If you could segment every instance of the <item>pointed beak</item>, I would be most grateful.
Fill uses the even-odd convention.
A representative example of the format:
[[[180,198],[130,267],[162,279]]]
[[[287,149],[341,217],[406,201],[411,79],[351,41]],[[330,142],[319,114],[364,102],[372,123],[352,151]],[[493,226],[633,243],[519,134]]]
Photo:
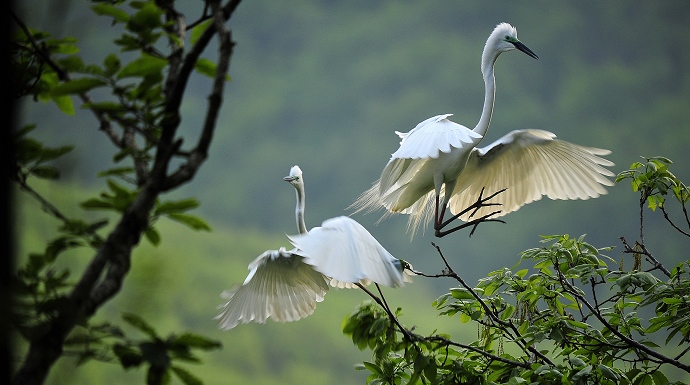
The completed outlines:
[[[517,42],[513,43],[516,49],[517,49],[523,52],[529,56],[533,58],[538,60],[539,59],[537,55],[531,50],[521,42]]]
[[[296,179],[292,176],[287,176],[282,179],[287,182],[291,182],[295,180]]]

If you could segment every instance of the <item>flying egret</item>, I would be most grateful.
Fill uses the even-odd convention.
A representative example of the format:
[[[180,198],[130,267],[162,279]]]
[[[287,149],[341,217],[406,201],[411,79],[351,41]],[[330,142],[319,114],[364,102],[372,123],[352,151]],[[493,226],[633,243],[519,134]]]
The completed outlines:
[[[220,328],[226,330],[232,329],[240,323],[256,322],[264,323],[269,317],[278,322],[296,321],[313,313],[317,303],[322,301],[329,288],[328,284],[339,287],[359,286],[371,281],[393,287],[402,286],[407,277],[401,276],[405,263],[395,258],[382,247],[371,234],[358,223],[347,216],[325,220],[322,225],[307,232],[304,220],[305,198],[304,184],[301,169],[295,165],[284,179],[295,187],[297,199],[296,213],[297,225],[300,235],[290,236],[290,240],[297,248],[289,251],[284,248],[264,252],[248,265],[249,273],[242,285],[222,294],[227,301],[219,307],[222,311],[214,318],[219,319]]]
[[[387,286],[397,287],[403,285],[404,280],[403,271],[404,263],[391,255],[364,227],[350,217],[342,216],[325,220],[320,227],[315,227],[307,232],[304,218],[305,204],[305,196],[304,181],[302,171],[297,165],[291,168],[289,176],[283,178],[295,188],[297,200],[296,211],[296,218],[299,235],[289,236],[290,242],[297,248],[297,252],[305,258],[305,262],[313,266],[315,270],[333,279],[332,285],[351,287],[352,284],[373,282]]]
[[[384,217],[393,213],[409,214],[408,228],[413,235],[421,223],[433,219],[437,237],[458,230],[441,231],[449,222],[457,217],[464,221],[476,218],[498,217],[518,209],[525,204],[538,200],[544,195],[552,199],[589,199],[608,193],[604,187],[614,185],[607,177],[614,174],[602,166],[613,166],[612,162],[600,157],[611,153],[607,150],[582,146],[556,139],[554,134],[544,130],[517,130],[511,132],[484,148],[476,148],[486,134],[490,124],[495,96],[494,63],[501,53],[517,49],[538,60],[538,56],[517,39],[517,29],[506,23],[500,23],[492,32],[486,42],[482,55],[481,70],[485,85],[484,106],[478,123],[472,130],[449,120],[450,114],[438,115],[423,121],[407,133],[395,132],[401,138],[400,147],[393,154],[382,172],[381,177],[350,206],[355,212],[375,210],[384,207],[387,211]],[[447,205],[455,216],[444,223],[443,218]],[[493,194],[482,199],[483,191]],[[492,206],[499,206],[501,211],[494,211]]]

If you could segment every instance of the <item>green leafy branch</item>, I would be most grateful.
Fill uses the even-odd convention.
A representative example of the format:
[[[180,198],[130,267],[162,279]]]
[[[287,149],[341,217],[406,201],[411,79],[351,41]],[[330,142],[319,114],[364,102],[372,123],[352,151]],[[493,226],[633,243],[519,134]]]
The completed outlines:
[[[207,1],[204,16],[211,21],[190,27],[195,40],[186,48],[187,27],[184,15],[174,8],[174,2],[142,1],[94,2],[93,11],[110,18],[123,32],[114,43],[124,51],[139,51],[139,57],[124,64],[117,53],[107,55],[101,65],[84,63],[73,38],[53,39],[48,34],[27,27],[15,14],[12,18],[18,28],[13,40],[11,56],[18,97],[31,96],[38,101],[53,101],[65,114],[74,115],[74,96],[96,117],[100,129],[116,148],[113,163],[130,160],[131,164],[112,168],[101,173],[106,179],[106,191],[82,203],[83,209],[106,211],[115,214],[116,221],[103,238],[98,233],[109,221],[90,222],[69,218],[29,185],[29,176],[57,180],[60,171],[47,163],[68,152],[69,148],[50,148],[26,136],[31,127],[20,131],[15,140],[18,144],[15,179],[23,190],[39,201],[44,210],[61,221],[60,236],[48,244],[42,253],[33,253],[16,274],[19,297],[16,306],[16,327],[29,344],[28,351],[17,368],[14,379],[16,384],[39,384],[44,382],[50,369],[63,353],[63,344],[77,325],[88,325],[88,321],[102,305],[118,293],[130,269],[132,251],[143,235],[156,246],[162,238],[154,226],[159,217],[166,217],[196,230],[210,230],[209,224],[188,212],[199,205],[193,198],[163,201],[160,195],[190,181],[206,159],[215,128],[234,45],[230,31],[225,24],[239,4],[238,0],[231,0],[223,4],[218,0]],[[213,77],[205,120],[197,139],[190,150],[184,150],[180,129],[180,106],[191,75],[196,70],[200,74]],[[69,271],[54,271],[53,263],[60,254],[71,249],[83,246],[93,248],[93,255],[75,282],[69,282]],[[214,38],[218,45],[217,65],[201,59],[201,55]],[[112,97],[97,102],[91,96],[96,89],[110,91]],[[164,383],[167,371],[149,378],[149,383]],[[184,370],[171,369],[180,376]]]
[[[123,320],[128,324],[141,332],[147,337],[143,340],[133,340],[127,337],[121,328],[107,323],[78,328],[64,343],[69,350],[65,353],[77,357],[78,366],[92,360],[104,362],[117,362],[125,369],[139,368],[143,366],[147,367],[146,383],[151,385],[165,383],[169,383],[172,373],[186,385],[199,385],[203,382],[188,370],[176,363],[181,362],[198,364],[202,361],[192,352],[196,350],[207,351],[221,348],[221,343],[201,335],[187,332],[180,334],[170,334],[167,338],[160,337],[153,327],[142,318],[134,314],[127,313],[122,315]]]
[[[649,158],[643,158],[645,162],[634,162],[629,169],[618,174],[616,184],[626,179],[630,179],[632,190],[640,193],[640,235],[641,243],[644,243],[643,232],[643,207],[646,201],[648,208],[654,211],[658,208],[663,212],[664,217],[668,223],[685,236],[690,237],[690,221],[686,205],[690,198],[690,188],[677,178],[674,174],[669,171],[669,167],[672,161],[663,157],[653,157]],[[679,204],[680,203],[682,212],[684,216],[686,230],[681,229],[680,225],[678,225],[671,220],[665,206],[666,198],[670,192]]]
[[[451,340],[449,336],[438,333],[422,337],[400,322],[402,308],[392,311],[381,291],[376,294],[363,288],[375,303],[365,302],[343,321],[343,330],[360,349],[372,349],[374,360],[365,362],[356,369],[369,370],[368,384],[436,383],[441,384],[471,383],[546,384],[636,384],[665,385],[670,383],[661,368],[671,366],[690,374],[686,358],[690,352],[690,261],[683,262],[669,270],[652,255],[640,241],[633,248],[624,241],[623,260],[619,263],[606,255],[612,247],[598,248],[586,242],[583,236],[573,239],[567,235],[544,236],[544,246],[524,251],[516,266],[491,272],[474,287],[469,286],[454,270],[438,246],[434,246],[445,266],[439,274],[414,273],[419,276],[431,278],[450,278],[461,284],[432,303],[441,315],[456,317],[461,323],[475,323],[479,329],[479,338],[468,344]],[[685,213],[686,187],[664,167],[671,162],[654,158],[643,175],[635,163],[627,175],[636,178],[633,190],[640,193],[642,205],[655,195],[656,208],[665,208],[663,196],[672,190]],[[627,255],[632,255],[633,262],[631,270],[623,270],[623,261]],[[670,346],[676,343],[680,350],[670,355]],[[644,267],[643,256],[652,267]],[[674,226],[682,234],[686,233]]]

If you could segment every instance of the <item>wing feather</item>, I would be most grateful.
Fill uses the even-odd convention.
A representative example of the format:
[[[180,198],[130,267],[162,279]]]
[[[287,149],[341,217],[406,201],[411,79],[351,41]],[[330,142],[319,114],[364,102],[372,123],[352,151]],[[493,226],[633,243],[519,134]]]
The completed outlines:
[[[402,267],[400,261],[392,256],[364,227],[349,217],[342,216],[325,220],[320,227],[315,227],[306,234],[288,236],[291,242],[305,258],[305,262],[312,265],[314,269],[327,276],[332,278],[341,285],[369,280],[383,285],[395,287],[403,285]]]
[[[264,324],[269,317],[278,322],[287,322],[299,320],[313,313],[317,302],[321,302],[328,290],[327,278],[304,262],[303,257],[292,251],[281,250],[270,250],[263,253],[249,264],[250,273],[242,285],[222,294],[227,301],[219,307],[221,311],[215,318],[219,320],[220,328],[224,330],[229,330],[241,323],[256,322]]]
[[[407,133],[396,132],[401,138],[400,146],[397,151],[392,154],[392,158],[408,158],[413,159],[438,158],[440,152],[447,153],[451,151],[451,147],[461,148],[465,144],[473,143],[482,136],[481,135],[464,126],[451,121],[446,118],[453,114],[445,114],[432,117],[418,124],[417,126]]]
[[[557,139],[553,133],[541,130],[516,130],[504,136],[488,146],[473,151],[463,172],[459,178],[450,201],[450,208],[453,213],[459,212],[476,201],[482,188],[486,196],[504,188],[508,189],[490,201],[502,205],[483,207],[475,214],[475,218],[497,210],[502,210],[498,217],[516,210],[524,205],[540,199],[544,195],[551,199],[585,199],[594,198],[607,193],[605,187],[614,185],[608,178],[615,175],[606,168],[614,163],[600,157],[611,153],[607,150],[582,146]],[[460,219],[467,221],[471,219],[467,214]]]

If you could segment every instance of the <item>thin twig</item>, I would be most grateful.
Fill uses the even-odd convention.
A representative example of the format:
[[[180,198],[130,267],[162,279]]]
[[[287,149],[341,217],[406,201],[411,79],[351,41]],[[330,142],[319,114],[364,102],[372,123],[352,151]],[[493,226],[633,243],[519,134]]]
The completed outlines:
[[[620,237],[621,242],[623,243],[625,248],[624,253],[632,253],[645,255],[646,258],[650,264],[652,264],[655,269],[658,269],[664,273],[668,277],[670,277],[670,271],[666,269],[664,265],[657,260],[646,248],[642,243],[636,243],[642,250],[637,250],[633,248],[629,245],[624,237]]]
[[[670,218],[669,215],[665,209],[663,205],[660,207],[666,221],[675,229],[682,234],[688,237],[690,237],[690,233],[687,232],[678,227]],[[684,204],[683,206],[683,210],[685,215],[686,221],[688,221],[688,215]],[[689,228],[690,226],[690,221],[689,223]]]
[[[551,366],[555,366],[555,364],[547,357],[533,346],[528,346],[526,342],[517,328],[512,322],[504,321],[500,319],[474,290],[454,271],[443,254],[439,246],[433,243],[432,243],[443,260],[447,270],[448,274],[461,283],[462,286],[470,292],[475,299],[479,302],[490,319],[498,325],[503,328],[504,331],[510,334],[510,332],[515,333],[510,338],[524,351],[528,351],[538,357],[544,362]]]
[[[677,360],[666,356],[646,346],[623,334],[614,326],[609,323],[594,306],[589,303],[567,280],[560,270],[557,270],[559,280],[565,289],[572,295],[579,299],[606,328],[623,341],[638,352],[642,352],[649,356],[653,357],[659,360],[679,368],[690,373],[690,365],[683,364]]]

